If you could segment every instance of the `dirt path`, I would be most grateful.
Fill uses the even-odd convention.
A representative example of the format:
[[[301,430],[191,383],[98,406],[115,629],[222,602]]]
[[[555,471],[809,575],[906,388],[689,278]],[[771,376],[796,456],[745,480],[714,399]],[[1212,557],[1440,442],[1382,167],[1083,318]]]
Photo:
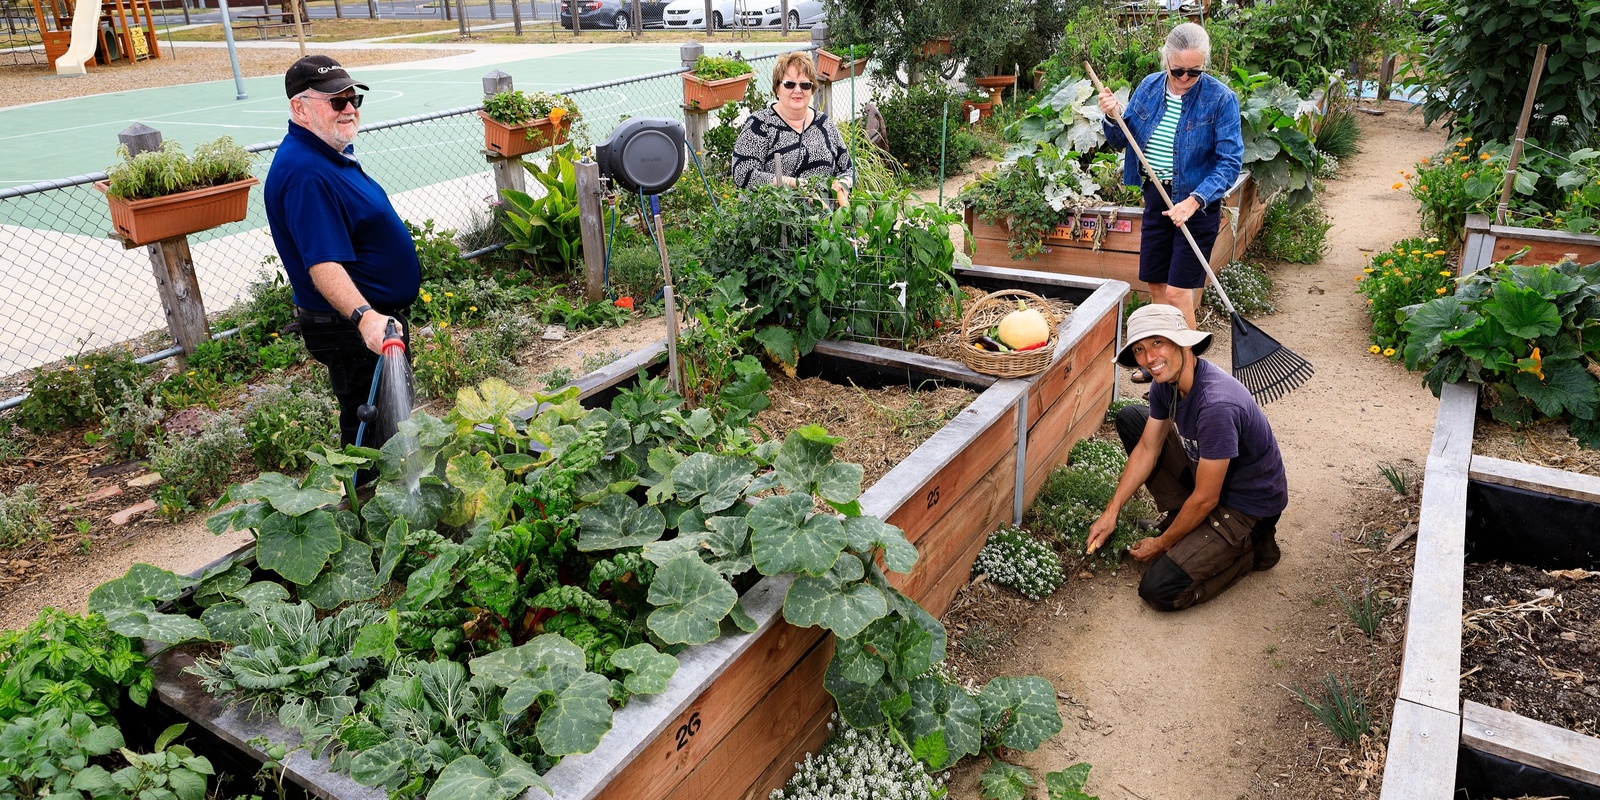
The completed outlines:
[[[1261,327],[1317,367],[1311,383],[1266,408],[1288,466],[1291,499],[1278,530],[1284,557],[1277,569],[1248,576],[1216,601],[1175,615],[1153,612],[1137,599],[1138,565],[1089,581],[1072,581],[1020,627],[1039,635],[1018,636],[1006,672],[1041,675],[1056,683],[1067,728],[1024,762],[1040,774],[1086,760],[1095,766],[1088,789],[1105,800],[1173,800],[1272,797],[1273,776],[1256,774],[1271,758],[1284,719],[1297,728],[1311,719],[1285,687],[1284,665],[1314,658],[1326,631],[1328,589],[1347,569],[1334,540],[1347,527],[1358,498],[1378,481],[1379,463],[1425,461],[1437,402],[1414,375],[1366,351],[1368,326],[1363,303],[1351,280],[1365,266],[1369,254],[1419,230],[1411,197],[1390,187],[1399,171],[1443,146],[1443,133],[1421,129],[1420,116],[1400,112],[1398,105],[1382,117],[1361,116],[1363,152],[1347,161],[1321,201],[1335,225],[1328,234],[1329,252],[1317,266],[1285,265],[1274,270],[1278,314],[1259,320]],[[981,764],[954,777],[952,797],[975,797]],[[1207,357],[1225,366],[1230,348],[1224,330]]]

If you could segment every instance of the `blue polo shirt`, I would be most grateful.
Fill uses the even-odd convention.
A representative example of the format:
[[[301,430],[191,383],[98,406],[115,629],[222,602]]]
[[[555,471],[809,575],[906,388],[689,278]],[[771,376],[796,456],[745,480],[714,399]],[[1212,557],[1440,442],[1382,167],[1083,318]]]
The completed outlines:
[[[287,134],[277,150],[265,184],[265,204],[272,238],[293,289],[295,305],[310,311],[335,311],[313,284],[307,268],[318,263],[337,262],[343,266],[368,303],[379,309],[396,310],[412,304],[420,290],[420,267],[411,235],[380,185],[368,176],[353,156],[353,144],[341,155],[305,128],[291,121]]]

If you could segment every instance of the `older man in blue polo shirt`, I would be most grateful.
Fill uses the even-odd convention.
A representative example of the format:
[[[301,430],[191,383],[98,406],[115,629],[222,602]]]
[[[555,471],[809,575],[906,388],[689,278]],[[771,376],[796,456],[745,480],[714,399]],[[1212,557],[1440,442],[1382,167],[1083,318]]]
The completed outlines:
[[[354,443],[359,425],[356,409],[367,401],[387,325],[392,319],[410,336],[402,315],[420,293],[420,266],[410,234],[381,186],[366,173],[353,152],[363,97],[355,89],[368,90],[331,57],[317,55],[300,58],[285,74],[291,117],[287,133],[275,156],[265,184],[265,203],[273,241],[292,286],[302,334],[311,355],[327,366],[331,386],[340,403],[341,442]],[[382,441],[364,441],[365,446],[381,447]]]

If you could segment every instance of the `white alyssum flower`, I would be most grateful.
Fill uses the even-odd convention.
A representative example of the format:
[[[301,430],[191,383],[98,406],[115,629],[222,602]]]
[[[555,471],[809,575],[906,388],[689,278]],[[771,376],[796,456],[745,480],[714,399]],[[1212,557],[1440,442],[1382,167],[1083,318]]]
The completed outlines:
[[[861,730],[829,723],[834,734],[819,754],[807,754],[804,761],[796,764],[797,771],[783,789],[773,791],[768,800],[932,800],[943,786],[943,780],[930,777],[919,762],[891,739],[884,728]]]
[[[1009,527],[994,532],[976,558],[973,569],[975,573],[986,574],[991,581],[1014,589],[1033,600],[1038,600],[1054,592],[1063,582],[1063,567],[1060,557],[1050,545],[1035,538],[1026,531],[1019,528]]]

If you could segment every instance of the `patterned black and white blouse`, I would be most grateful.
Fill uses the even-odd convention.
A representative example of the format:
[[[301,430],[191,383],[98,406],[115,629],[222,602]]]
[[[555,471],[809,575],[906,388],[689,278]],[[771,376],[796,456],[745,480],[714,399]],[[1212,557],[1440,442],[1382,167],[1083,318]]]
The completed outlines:
[[[732,165],[734,183],[741,189],[774,182],[773,157],[779,156],[784,176],[803,178],[834,176],[847,187],[851,186],[852,164],[849,153],[836,126],[825,113],[816,112],[812,121],[802,132],[797,132],[779,116],[773,105],[749,115],[735,144]]]

